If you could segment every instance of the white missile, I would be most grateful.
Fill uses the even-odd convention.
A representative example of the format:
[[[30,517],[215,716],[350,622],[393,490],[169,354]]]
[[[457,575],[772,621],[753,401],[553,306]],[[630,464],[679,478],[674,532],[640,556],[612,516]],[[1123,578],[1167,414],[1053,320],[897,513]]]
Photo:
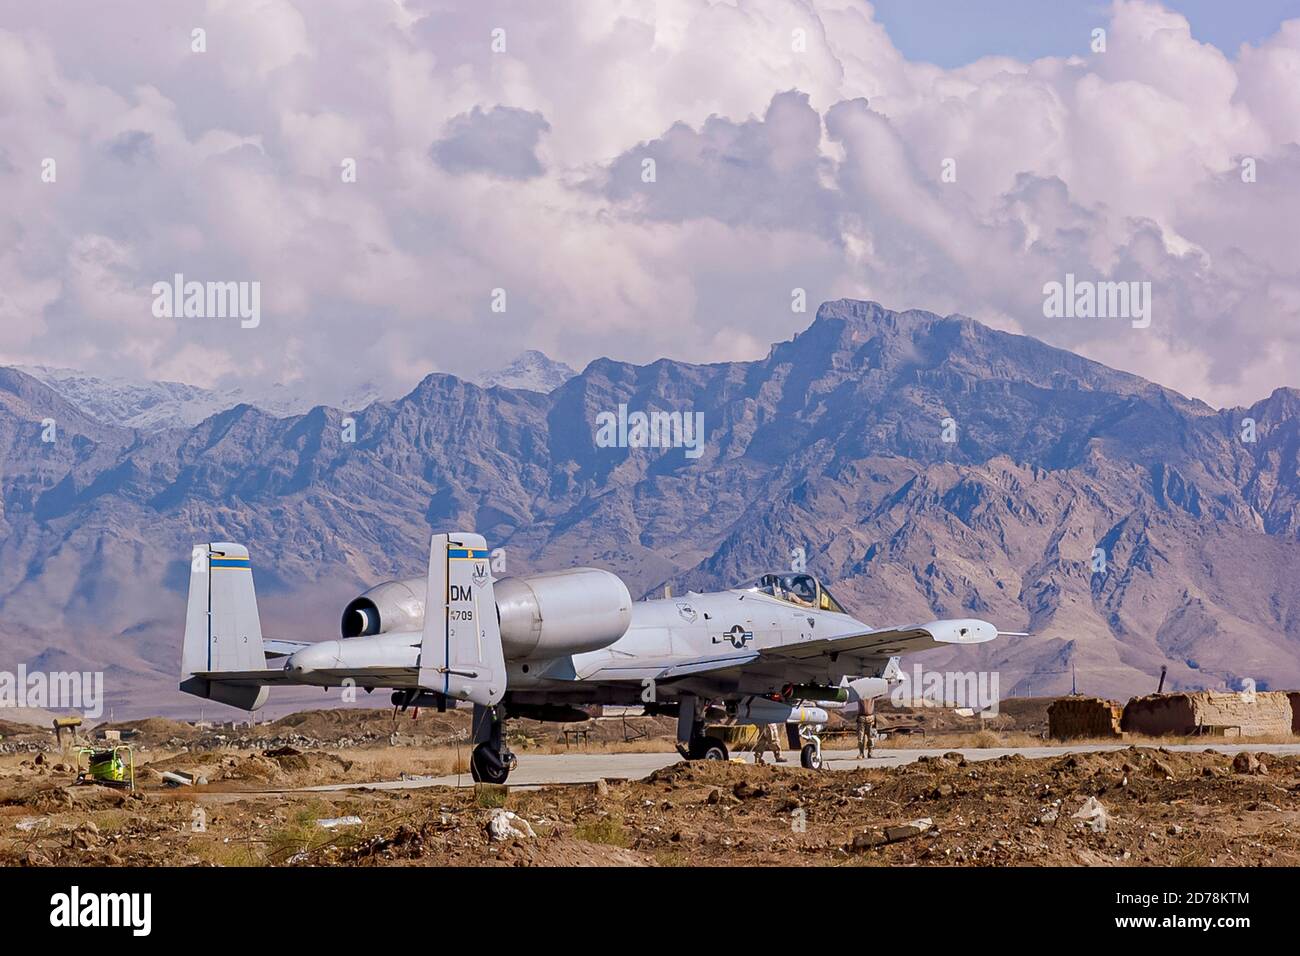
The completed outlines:
[[[759,697],[748,697],[740,701],[737,706],[737,719],[739,723],[763,725],[774,723],[823,724],[828,721],[828,714],[823,708],[798,704],[791,704]]]
[[[840,715],[846,719],[854,719],[863,712],[864,701],[882,698],[888,695],[891,689],[890,681],[883,677],[863,677],[848,683],[849,699],[839,710]]]

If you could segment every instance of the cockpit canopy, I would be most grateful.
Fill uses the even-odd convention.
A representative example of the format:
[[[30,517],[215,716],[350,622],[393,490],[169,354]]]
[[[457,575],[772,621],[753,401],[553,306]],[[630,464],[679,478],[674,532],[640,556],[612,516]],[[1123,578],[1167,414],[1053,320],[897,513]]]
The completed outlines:
[[[769,573],[740,586],[740,590],[758,591],[769,595],[793,605],[838,613],[847,613],[830,592],[812,575],[801,572],[791,573]]]

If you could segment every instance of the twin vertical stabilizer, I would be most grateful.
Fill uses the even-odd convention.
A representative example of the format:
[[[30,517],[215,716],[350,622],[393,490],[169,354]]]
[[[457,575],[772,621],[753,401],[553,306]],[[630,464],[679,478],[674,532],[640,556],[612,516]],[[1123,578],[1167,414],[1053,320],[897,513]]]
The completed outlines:
[[[220,673],[247,674],[266,670],[267,664],[253,582],[251,563],[247,549],[235,543],[216,542],[194,546],[191,553],[190,582],[181,669],[182,691],[247,710],[256,710],[266,702],[268,690],[254,681],[223,680],[213,675]]]
[[[484,537],[471,533],[433,535],[431,542],[423,636],[420,655],[419,684],[422,689],[485,706],[495,706],[501,702],[506,690],[506,672],[489,557]]]

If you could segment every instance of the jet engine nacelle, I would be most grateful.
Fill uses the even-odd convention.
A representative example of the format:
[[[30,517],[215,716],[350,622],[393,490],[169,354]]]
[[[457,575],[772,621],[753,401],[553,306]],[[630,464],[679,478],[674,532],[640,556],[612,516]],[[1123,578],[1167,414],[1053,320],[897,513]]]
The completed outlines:
[[[395,631],[421,630],[423,626],[425,598],[427,583],[424,577],[382,583],[366,591],[348,604],[343,613],[341,625],[342,638],[370,636]]]
[[[494,585],[503,647],[507,660],[545,659],[603,649],[622,637],[630,625],[632,600],[626,585],[617,575],[600,569],[577,568],[501,580]]]
[[[503,650],[508,660],[546,659],[602,649],[622,637],[630,624],[632,599],[626,586],[617,575],[600,569],[579,568],[499,580],[494,586]],[[343,638],[360,637],[399,631],[417,631],[423,628],[427,582],[423,577],[386,582],[371,588],[349,603],[343,613],[341,629]]]

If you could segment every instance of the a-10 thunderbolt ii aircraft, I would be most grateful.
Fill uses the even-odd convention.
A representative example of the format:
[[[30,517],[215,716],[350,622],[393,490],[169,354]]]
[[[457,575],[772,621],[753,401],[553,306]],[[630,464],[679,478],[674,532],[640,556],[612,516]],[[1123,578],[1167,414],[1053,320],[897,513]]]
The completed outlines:
[[[605,570],[584,567],[494,580],[485,540],[474,532],[432,535],[427,577],[382,583],[349,602],[342,615],[342,639],[309,643],[269,639],[262,636],[248,550],[232,542],[198,545],[193,550],[180,688],[188,693],[251,711],[265,704],[271,684],[392,689],[395,707],[447,706],[458,701],[472,702],[475,746],[470,765],[475,780],[503,783],[515,763],[502,730],[507,716],[560,721],[586,720],[580,705],[643,705],[649,713],[678,716],[678,749],[689,759],[728,759],[727,746],[706,731],[706,717],[721,711],[739,724],[799,723],[810,718],[803,702],[877,696],[886,691],[885,667],[895,656],[945,645],[971,645],[993,640],[999,632],[988,622],[968,618],[872,629],[849,615],[817,578],[805,573],[774,573],[729,590],[634,602],[621,578]],[[820,765],[820,747],[803,748],[804,766]]]

